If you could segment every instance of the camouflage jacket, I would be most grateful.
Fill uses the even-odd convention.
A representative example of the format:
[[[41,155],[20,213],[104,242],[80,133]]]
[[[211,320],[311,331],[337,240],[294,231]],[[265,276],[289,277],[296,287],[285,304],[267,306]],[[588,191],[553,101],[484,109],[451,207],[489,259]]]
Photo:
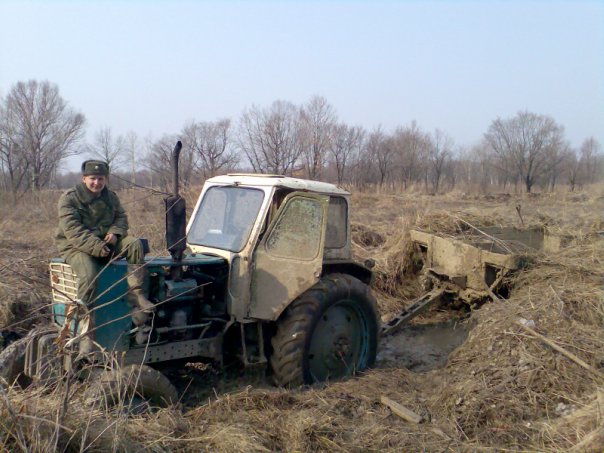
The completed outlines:
[[[60,197],[58,205],[59,225],[56,232],[55,240],[60,253],[63,257],[70,251],[75,249],[95,257],[100,257],[104,244],[103,239],[109,232],[123,237],[127,235],[128,225],[127,217],[117,195],[105,187],[99,196],[95,197],[82,182],[73,188],[67,191]]]

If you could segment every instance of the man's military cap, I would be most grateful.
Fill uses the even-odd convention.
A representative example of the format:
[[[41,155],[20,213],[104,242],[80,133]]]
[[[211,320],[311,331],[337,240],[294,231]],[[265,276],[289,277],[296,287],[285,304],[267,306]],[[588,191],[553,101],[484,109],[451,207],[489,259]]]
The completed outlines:
[[[109,167],[107,163],[102,161],[94,160],[88,160],[83,162],[81,167],[83,176],[95,175],[108,176],[109,172]]]

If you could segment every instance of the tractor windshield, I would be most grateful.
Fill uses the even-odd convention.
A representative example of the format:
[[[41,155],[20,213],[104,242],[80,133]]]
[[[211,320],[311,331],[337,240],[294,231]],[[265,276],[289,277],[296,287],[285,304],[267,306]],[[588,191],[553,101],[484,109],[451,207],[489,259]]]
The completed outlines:
[[[187,235],[188,242],[192,244],[228,250],[235,252],[241,251],[246,244],[259,212],[264,196],[264,192],[256,189],[227,186],[214,186],[207,190]]]

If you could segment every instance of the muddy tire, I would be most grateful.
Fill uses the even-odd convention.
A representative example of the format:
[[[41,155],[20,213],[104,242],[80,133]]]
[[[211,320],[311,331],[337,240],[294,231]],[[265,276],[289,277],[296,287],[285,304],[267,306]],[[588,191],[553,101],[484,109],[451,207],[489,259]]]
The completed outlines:
[[[167,377],[160,372],[146,365],[129,365],[124,367],[103,372],[98,376],[90,388],[86,391],[85,398],[88,403],[109,407],[125,403],[127,404],[135,397],[141,398],[154,406],[165,407],[178,403],[178,393]]]
[[[0,385],[2,386],[6,385],[11,386],[16,383],[23,388],[27,387],[31,383],[31,379],[24,375],[25,361],[25,356],[26,348],[31,338],[29,335],[12,343],[0,353]]]
[[[37,327],[32,330],[24,337],[9,344],[9,346],[0,353],[0,386],[5,382],[9,385],[18,384],[22,389],[32,385],[52,386],[59,380],[63,372],[63,358],[58,353],[54,340],[59,332],[51,326]],[[25,362],[26,350],[31,346],[32,359],[37,358],[32,364],[33,370],[28,370],[37,375],[25,375]],[[45,348],[43,353],[38,350],[39,346]]]
[[[324,277],[314,286],[303,294],[288,307],[277,322],[277,330],[271,342],[273,351],[270,360],[274,381],[277,385],[289,387],[335,379],[350,375],[372,366],[375,360],[378,342],[379,326],[375,300],[366,285],[352,276],[343,274],[333,274]]]

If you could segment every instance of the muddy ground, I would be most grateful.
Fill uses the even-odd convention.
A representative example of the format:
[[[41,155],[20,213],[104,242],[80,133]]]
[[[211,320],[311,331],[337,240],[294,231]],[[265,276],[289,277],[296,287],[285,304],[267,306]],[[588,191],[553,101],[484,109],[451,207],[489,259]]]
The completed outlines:
[[[446,364],[450,353],[463,344],[468,335],[469,324],[453,316],[451,320],[443,322],[416,323],[407,325],[394,334],[382,338],[376,362],[376,368],[398,368],[403,367],[416,373],[420,373],[443,368]]]
[[[445,367],[450,354],[466,340],[471,323],[460,319],[456,315],[452,315],[450,320],[432,322],[428,319],[420,323],[413,323],[400,328],[397,332],[381,338],[374,370],[400,369],[404,368],[414,373],[420,374]],[[212,400],[219,394],[227,394],[250,386],[268,391],[274,390],[274,386],[264,364],[245,369],[239,362],[227,363],[222,369],[212,364],[191,363],[183,370],[164,370],[179,390],[182,397],[181,402],[187,407],[194,407]]]

